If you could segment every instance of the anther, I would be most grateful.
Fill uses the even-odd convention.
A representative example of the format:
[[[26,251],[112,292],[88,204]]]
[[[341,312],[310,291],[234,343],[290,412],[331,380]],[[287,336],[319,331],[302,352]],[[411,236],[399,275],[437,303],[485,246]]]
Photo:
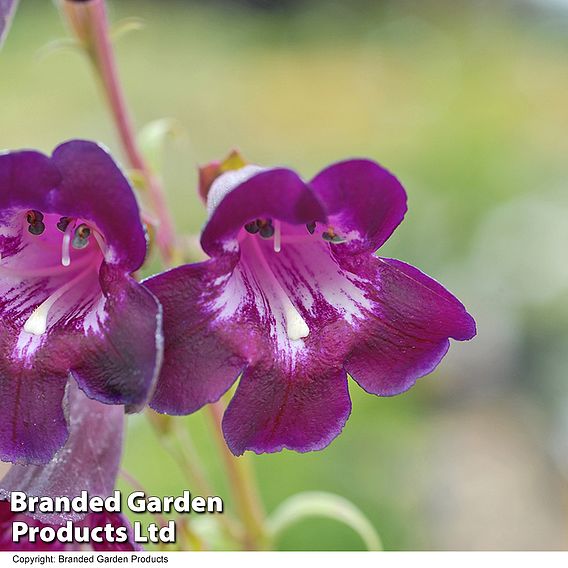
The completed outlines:
[[[91,229],[85,224],[81,224],[76,230],[73,238],[72,243],[73,248],[79,250],[85,248],[89,243],[89,237],[91,233]]]
[[[39,222],[42,222],[44,218],[43,214],[39,211],[35,210],[29,210],[26,214],[26,219],[28,223],[28,224],[32,225]]]
[[[45,224],[41,221],[36,221],[34,222],[29,224],[28,229],[28,230],[31,234],[36,236],[40,235],[44,232],[45,228]]]
[[[306,227],[309,233],[313,235],[315,231],[316,227],[316,222],[314,221],[309,223],[308,224],[307,222]]]
[[[345,239],[337,235],[332,227],[331,226],[328,230],[322,233],[322,238],[326,241],[332,243],[337,244],[345,242]]]
[[[267,239],[271,238],[274,234],[275,230],[271,220],[258,220],[257,222],[260,228],[259,233],[261,237]]]
[[[259,232],[260,228],[258,225],[257,221],[253,221],[244,225],[245,230],[249,233],[251,234],[255,234]]]
[[[61,217],[56,226],[61,232],[65,232],[68,226],[71,222],[73,218],[67,217]]]

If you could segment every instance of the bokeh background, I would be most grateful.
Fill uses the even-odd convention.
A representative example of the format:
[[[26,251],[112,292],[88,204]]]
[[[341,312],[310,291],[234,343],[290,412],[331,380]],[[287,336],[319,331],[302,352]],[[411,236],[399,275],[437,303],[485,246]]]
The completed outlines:
[[[455,344],[438,370],[405,395],[382,399],[368,395],[351,383],[354,411],[343,434],[327,450],[302,456],[290,452],[253,458],[266,508],[270,512],[286,497],[303,490],[324,490],[344,495],[362,509],[377,527],[387,549],[566,549],[568,545],[568,190],[568,1],[463,0],[177,1],[122,0],[109,3],[113,20],[135,16],[145,21],[145,29],[121,38],[116,45],[122,79],[138,126],[166,116],[176,119],[178,134],[168,143],[164,171],[168,195],[180,232],[197,233],[206,216],[196,196],[196,164],[222,157],[235,146],[252,162],[293,166],[308,178],[331,161],[353,156],[370,156],[396,173],[408,191],[410,213],[380,254],[405,259],[441,281],[462,299],[478,322],[479,336],[467,344]],[[90,69],[80,52],[45,49],[67,33],[51,2],[23,0],[0,60],[0,147],[38,147],[48,152],[63,139],[81,137],[100,140],[121,156],[115,133]],[[130,418],[124,466],[154,495],[176,494],[189,486],[142,416]],[[356,533],[330,520],[309,520],[290,529],[279,544],[282,549],[356,550],[363,547]],[[205,416],[199,413],[184,420],[205,460],[212,482],[230,510],[232,502]]]

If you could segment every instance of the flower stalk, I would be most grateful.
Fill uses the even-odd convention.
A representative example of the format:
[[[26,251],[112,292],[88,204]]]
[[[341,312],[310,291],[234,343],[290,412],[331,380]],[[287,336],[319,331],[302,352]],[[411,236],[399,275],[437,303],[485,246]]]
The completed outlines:
[[[244,547],[248,550],[270,550],[270,539],[265,520],[265,516],[251,464],[246,457],[235,457],[227,447],[222,431],[221,422],[224,408],[221,401],[207,406],[213,427],[213,432],[225,465],[234,498],[246,531],[243,540]]]
[[[156,239],[160,253],[166,266],[172,266],[175,256],[175,236],[174,225],[166,202],[164,190],[159,176],[150,168],[138,146],[132,120],[119,78],[111,39],[107,14],[104,0],[90,0],[86,2],[74,2],[70,0],[63,0],[63,11],[73,32],[88,56],[99,79],[125,154],[131,167],[139,172],[144,181],[158,223]]]

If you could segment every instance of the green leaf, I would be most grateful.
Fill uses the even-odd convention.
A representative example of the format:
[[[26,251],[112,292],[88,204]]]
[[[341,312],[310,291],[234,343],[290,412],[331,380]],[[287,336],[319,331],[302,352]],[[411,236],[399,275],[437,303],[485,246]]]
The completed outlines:
[[[268,527],[275,541],[287,528],[301,520],[311,517],[324,517],[334,519],[350,527],[360,536],[368,550],[377,551],[383,550],[380,537],[367,517],[350,501],[340,496],[324,492],[304,492],[295,495],[284,501],[268,519]]]

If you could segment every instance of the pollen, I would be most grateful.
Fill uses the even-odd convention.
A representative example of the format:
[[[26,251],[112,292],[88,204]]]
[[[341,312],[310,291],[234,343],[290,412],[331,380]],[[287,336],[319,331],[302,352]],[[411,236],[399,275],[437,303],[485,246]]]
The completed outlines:
[[[43,222],[44,216],[40,211],[34,210],[29,210],[26,214],[26,220],[28,224],[28,229],[29,233],[35,236],[41,235],[45,230],[45,225]]]
[[[247,232],[251,234],[255,234],[259,232],[260,229],[258,225],[257,221],[252,221],[252,222],[245,224],[244,227]]]
[[[275,229],[272,223],[272,220],[268,219],[269,220],[258,220],[257,222],[259,226],[259,233],[262,238],[267,239],[272,238],[274,234]]]
[[[75,231],[72,243],[73,248],[79,250],[84,248],[88,246],[89,242],[89,238],[91,234],[91,229],[85,224],[81,224]]]
[[[329,226],[327,230],[322,233],[322,238],[326,241],[335,244],[343,243],[347,240],[342,237],[338,235],[337,235],[333,227]]]

